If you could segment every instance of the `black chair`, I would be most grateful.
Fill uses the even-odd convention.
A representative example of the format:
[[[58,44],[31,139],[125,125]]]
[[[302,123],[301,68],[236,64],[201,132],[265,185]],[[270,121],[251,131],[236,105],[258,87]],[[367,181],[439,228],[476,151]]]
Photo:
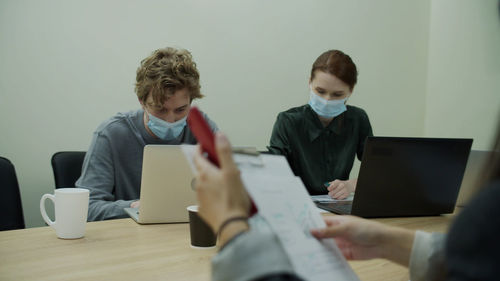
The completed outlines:
[[[80,177],[82,168],[83,162],[86,152],[82,151],[62,151],[54,154],[51,159],[55,182],[55,188],[62,188],[75,187],[75,183],[78,179]]]
[[[5,212],[0,217],[0,231],[6,230],[23,229],[25,228],[25,224],[24,220],[19,187],[14,165],[7,159],[3,157],[0,157],[0,189],[2,193],[0,197],[0,205]]]

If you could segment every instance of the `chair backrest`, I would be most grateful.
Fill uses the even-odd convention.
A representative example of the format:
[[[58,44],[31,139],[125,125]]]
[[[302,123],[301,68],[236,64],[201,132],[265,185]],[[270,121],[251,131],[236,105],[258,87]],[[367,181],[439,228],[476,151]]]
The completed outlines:
[[[60,188],[75,187],[75,183],[78,179],[80,177],[82,168],[83,162],[86,152],[82,151],[62,151],[54,154],[51,159],[55,182],[55,188]]]
[[[2,193],[0,197],[0,205],[5,212],[0,218],[0,230],[6,230],[21,229],[25,228],[25,224],[24,220],[19,187],[14,165],[7,159],[3,157],[0,157],[0,189]]]

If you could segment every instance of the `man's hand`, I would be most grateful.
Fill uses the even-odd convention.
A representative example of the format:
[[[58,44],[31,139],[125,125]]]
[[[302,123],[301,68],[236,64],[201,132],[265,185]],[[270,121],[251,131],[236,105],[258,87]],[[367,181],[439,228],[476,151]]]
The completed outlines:
[[[140,206],[140,200],[138,200],[133,202],[130,204],[131,209],[132,208],[139,208]]]

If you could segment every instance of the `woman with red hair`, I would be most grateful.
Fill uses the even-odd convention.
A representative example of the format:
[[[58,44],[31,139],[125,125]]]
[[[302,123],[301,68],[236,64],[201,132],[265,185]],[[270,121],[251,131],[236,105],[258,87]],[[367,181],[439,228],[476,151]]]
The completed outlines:
[[[309,80],[310,96],[308,104],[292,108],[279,114],[274,126],[268,149],[274,154],[285,155],[295,175],[300,176],[311,195],[328,194],[333,198],[342,199],[347,197],[356,188],[356,179],[348,179],[356,156],[361,161],[366,137],[373,135],[372,130],[368,116],[363,109],[346,104],[354,89],[357,79],[358,72],[355,64],[348,55],[338,50],[329,50],[320,55],[313,64]]]

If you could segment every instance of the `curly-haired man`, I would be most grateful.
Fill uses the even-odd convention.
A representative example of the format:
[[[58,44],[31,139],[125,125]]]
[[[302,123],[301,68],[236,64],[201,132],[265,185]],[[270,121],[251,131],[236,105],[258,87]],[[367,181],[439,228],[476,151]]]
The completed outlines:
[[[143,60],[137,70],[135,89],[138,99],[141,105],[141,109],[125,113],[119,113],[104,122],[96,129],[89,149],[85,157],[81,176],[76,183],[76,187],[90,189],[88,220],[91,221],[127,217],[124,208],[140,206],[139,200],[143,153],[144,146],[148,144],[195,144],[196,140],[186,123],[186,118],[193,100],[204,96],[200,92],[199,73],[190,53],[186,50],[167,47],[154,51],[151,55]],[[217,130],[216,124],[203,115],[214,131]]]

